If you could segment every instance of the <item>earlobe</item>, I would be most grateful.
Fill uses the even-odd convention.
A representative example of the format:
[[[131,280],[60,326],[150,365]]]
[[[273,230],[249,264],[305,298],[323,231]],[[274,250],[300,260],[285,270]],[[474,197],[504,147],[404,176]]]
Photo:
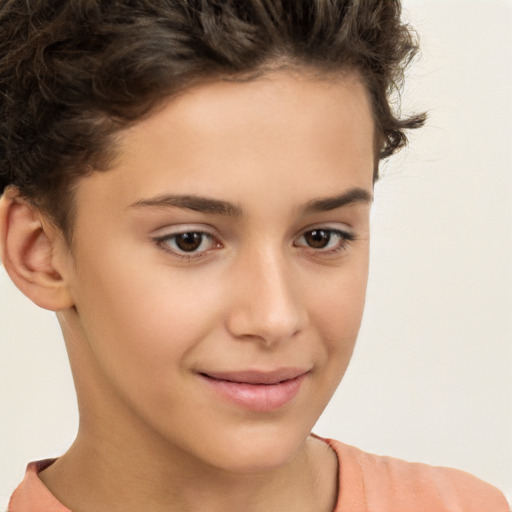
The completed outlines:
[[[59,236],[55,228],[44,222],[42,215],[35,207],[19,196],[15,188],[9,187],[0,199],[0,255],[1,261],[12,280],[21,291],[36,304],[46,309],[57,311],[71,307],[73,303],[67,284],[61,269],[56,268],[55,247],[59,240]]]

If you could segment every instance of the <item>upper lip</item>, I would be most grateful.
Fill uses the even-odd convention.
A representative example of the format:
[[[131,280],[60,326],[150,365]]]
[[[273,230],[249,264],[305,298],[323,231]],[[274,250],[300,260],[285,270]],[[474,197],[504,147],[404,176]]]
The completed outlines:
[[[268,371],[256,370],[234,371],[201,371],[200,374],[214,379],[240,383],[257,384],[275,384],[296,378],[309,372],[309,369],[289,368],[282,368]]]

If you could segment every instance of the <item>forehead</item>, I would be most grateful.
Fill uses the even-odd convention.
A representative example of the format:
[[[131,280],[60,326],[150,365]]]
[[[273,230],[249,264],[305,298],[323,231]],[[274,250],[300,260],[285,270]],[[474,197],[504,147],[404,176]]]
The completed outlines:
[[[200,136],[202,144],[209,138],[214,145],[220,145],[224,136],[228,134],[233,142],[246,145],[251,140],[256,147],[263,135],[272,129],[280,141],[292,141],[294,136],[312,139],[311,127],[318,133],[318,140],[322,138],[329,142],[332,137],[337,138],[339,143],[347,124],[355,131],[352,138],[358,141],[357,148],[366,150],[366,140],[369,132],[373,135],[374,127],[367,91],[356,73],[333,74],[320,77],[307,72],[291,71],[276,71],[248,81],[224,80],[204,84],[187,89],[177,97],[166,103],[148,119],[127,130],[121,138],[123,152],[129,159],[131,151],[136,150],[140,143],[150,144],[171,143],[168,137],[174,125],[181,138]]]
[[[300,201],[309,201],[308,195],[327,196],[349,187],[371,188],[374,163],[374,123],[366,90],[357,76],[348,74],[329,79],[319,79],[307,74],[279,71],[247,82],[219,81],[193,87],[165,104],[151,116],[122,133],[119,140],[118,157],[113,169],[104,173],[96,173],[85,179],[79,188],[96,186],[95,197],[102,197],[106,201],[134,201],[162,193],[194,194],[238,201],[236,196],[271,200],[271,191],[280,190],[282,200],[284,192]]]

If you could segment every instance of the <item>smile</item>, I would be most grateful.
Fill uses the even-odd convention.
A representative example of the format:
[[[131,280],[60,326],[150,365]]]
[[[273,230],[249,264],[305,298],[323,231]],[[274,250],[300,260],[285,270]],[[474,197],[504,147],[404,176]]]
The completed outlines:
[[[309,370],[284,369],[270,372],[248,371],[244,372],[225,372],[199,373],[198,375],[207,386],[223,399],[243,408],[258,412],[270,412],[283,407],[291,402],[299,392],[303,383],[309,374]]]

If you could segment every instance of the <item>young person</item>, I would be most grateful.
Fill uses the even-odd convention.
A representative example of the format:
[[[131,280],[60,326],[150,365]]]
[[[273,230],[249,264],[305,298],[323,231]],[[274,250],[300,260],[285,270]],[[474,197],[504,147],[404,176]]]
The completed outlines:
[[[250,1],[72,2],[4,2],[0,11],[1,164],[0,238],[3,264],[16,285],[39,306],[56,311],[64,335],[77,390],[81,424],[75,443],[61,458],[29,464],[25,479],[12,496],[9,511],[38,511],[242,510],[333,511],[508,511],[501,492],[465,473],[374,456],[310,433],[348,366],[362,315],[368,267],[369,211],[379,161],[405,144],[404,130],[422,125],[422,115],[401,120],[390,109],[389,95],[416,48],[411,32],[400,21],[400,3],[393,1]]]

